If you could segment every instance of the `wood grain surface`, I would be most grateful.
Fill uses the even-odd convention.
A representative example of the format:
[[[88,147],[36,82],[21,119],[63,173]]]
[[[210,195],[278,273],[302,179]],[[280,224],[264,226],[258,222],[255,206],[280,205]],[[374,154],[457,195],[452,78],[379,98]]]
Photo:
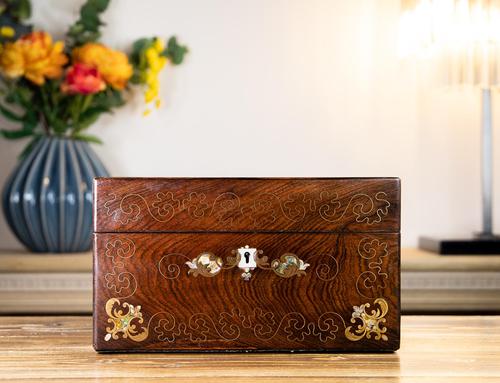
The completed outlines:
[[[94,298],[95,310],[95,347],[101,351],[124,350],[305,350],[396,350],[399,344],[399,234],[246,234],[242,233],[194,234],[120,234],[95,234],[96,253]],[[242,270],[237,267],[227,268],[212,276],[194,275],[186,263],[196,258],[200,251],[210,251],[226,260],[237,249],[247,244],[261,248],[270,265],[286,253],[294,254],[310,266],[300,274],[284,277],[273,271],[270,266],[255,269],[247,282],[241,278]],[[115,315],[107,303],[117,298],[112,307],[127,312],[124,303],[141,307],[143,324],[137,319],[132,322],[145,338],[123,331],[117,331],[117,326],[110,326],[110,320],[121,319],[123,315]],[[356,308],[369,314],[374,310],[381,310],[372,319],[373,329],[369,328],[369,319],[353,318]],[[359,338],[348,336],[356,333],[358,326],[366,327]],[[382,299],[387,305],[387,312],[377,299]],[[109,338],[109,333],[117,335]]]
[[[193,179],[183,178],[97,178],[94,183],[94,232],[119,232],[226,231],[329,232],[336,231],[399,232],[400,180],[395,178],[335,179],[276,178],[272,179],[204,178]]]
[[[304,179],[300,178],[257,179],[227,178],[98,178],[94,185],[94,278],[95,348],[99,351],[272,351],[334,350],[393,351],[399,348],[400,281],[399,264],[400,184],[397,178]]]
[[[0,317],[0,381],[19,382],[77,382],[82,381],[117,382],[229,382],[233,383],[254,382],[404,382],[430,382],[434,383],[463,382],[500,382],[500,316],[402,316],[402,347],[397,353],[371,354],[289,354],[284,353],[244,354],[96,354],[92,347],[92,317],[17,317]]]

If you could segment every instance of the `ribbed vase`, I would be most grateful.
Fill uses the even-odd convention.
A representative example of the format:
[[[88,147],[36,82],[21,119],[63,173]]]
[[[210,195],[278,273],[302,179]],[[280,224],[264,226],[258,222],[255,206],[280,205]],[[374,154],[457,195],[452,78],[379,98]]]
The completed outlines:
[[[17,237],[26,247],[35,252],[79,252],[89,250],[91,245],[92,221],[92,186],[94,177],[107,176],[107,171],[88,143],[65,138],[45,137],[38,141],[30,154],[20,161],[4,186],[3,197],[3,207],[6,220]]]

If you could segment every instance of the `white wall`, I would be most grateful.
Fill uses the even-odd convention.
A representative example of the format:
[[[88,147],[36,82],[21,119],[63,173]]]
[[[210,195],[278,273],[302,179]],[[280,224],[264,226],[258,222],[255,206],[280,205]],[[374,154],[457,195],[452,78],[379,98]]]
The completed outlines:
[[[147,118],[140,116],[143,108],[140,96],[130,105],[111,116],[103,117],[91,130],[105,139],[106,145],[95,149],[115,176],[400,176],[403,184],[403,246],[414,246],[420,234],[463,234],[478,230],[480,221],[479,156],[479,91],[438,89],[417,72],[415,63],[398,60],[397,37],[398,0],[143,0],[114,0],[105,16],[108,24],[104,32],[104,42],[125,49],[136,37],[152,35],[168,36],[175,34],[192,49],[183,66],[165,71],[162,80],[163,108]],[[81,1],[57,0],[36,0],[34,10],[36,24],[60,36],[75,15]],[[0,141],[0,184],[14,165],[22,144]],[[19,247],[2,219],[0,223],[0,248]],[[500,212],[497,191],[496,218]],[[497,137],[500,123],[495,123]],[[495,99],[499,113],[500,101]]]

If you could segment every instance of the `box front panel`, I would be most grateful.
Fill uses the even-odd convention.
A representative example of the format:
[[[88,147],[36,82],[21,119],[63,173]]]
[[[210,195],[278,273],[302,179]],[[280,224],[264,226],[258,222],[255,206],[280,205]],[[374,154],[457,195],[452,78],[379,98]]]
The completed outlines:
[[[363,351],[396,350],[399,346],[399,234],[387,233],[301,234],[244,233],[196,234],[191,233],[163,234],[95,233],[94,255],[94,347],[100,351],[174,351],[275,350],[342,350]]]
[[[137,178],[128,179],[102,178],[96,179],[94,192],[95,204],[95,232],[225,232],[232,231],[253,232],[257,231],[270,232],[399,232],[399,179],[387,179],[175,179],[161,178],[157,179]]]

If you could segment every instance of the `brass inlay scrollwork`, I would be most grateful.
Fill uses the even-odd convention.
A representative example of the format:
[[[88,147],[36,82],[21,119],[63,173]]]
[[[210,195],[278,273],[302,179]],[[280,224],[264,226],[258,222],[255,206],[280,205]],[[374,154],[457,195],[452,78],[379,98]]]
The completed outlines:
[[[125,269],[125,260],[134,256],[136,249],[133,241],[125,237],[121,237],[118,239],[111,240],[106,243],[105,256],[111,258],[112,265],[111,272],[104,274],[105,286],[116,294],[122,294],[122,291],[129,292],[129,294],[119,297],[123,299],[133,295],[137,288],[137,281],[134,275]]]
[[[380,307],[368,313],[369,303],[354,307],[350,322],[354,324],[358,323],[357,327],[348,326],[340,314],[333,311],[324,312],[314,321],[308,321],[301,312],[290,312],[277,319],[274,312],[264,311],[260,308],[256,308],[249,314],[242,313],[237,307],[228,312],[222,312],[216,318],[204,313],[192,314],[186,321],[180,320],[171,312],[160,311],[151,316],[146,326],[140,326],[144,321],[141,311],[141,306],[134,306],[126,302],[120,305],[120,300],[111,297],[106,303],[105,309],[108,316],[108,322],[114,325],[106,328],[105,340],[128,338],[136,342],[147,340],[151,328],[159,341],[172,343],[181,339],[187,339],[192,342],[204,342],[210,340],[234,341],[240,338],[243,332],[262,341],[269,341],[282,332],[288,341],[295,341],[302,342],[309,338],[314,338],[325,344],[336,339],[338,331],[341,326],[345,329],[344,334],[349,341],[358,341],[364,338],[370,339],[374,334],[374,339],[387,341],[386,328],[382,324],[386,322],[385,316],[388,311],[388,305],[384,298],[378,298],[373,302]]]
[[[226,192],[218,195],[214,201],[209,215],[215,215],[219,223],[230,227],[233,225],[235,218],[242,216],[241,205],[240,198],[234,193],[230,192]]]
[[[335,279],[339,272],[339,266],[338,262],[334,256],[330,254],[327,254],[328,258],[333,262],[334,267],[333,268],[331,263],[322,263],[317,266],[315,271],[318,278],[323,281],[327,282],[331,281]]]
[[[182,208],[187,211],[191,218],[198,219],[205,217],[205,212],[211,207],[206,201],[206,195],[203,193],[191,192],[186,198],[182,200]]]
[[[382,272],[383,263],[388,254],[388,246],[387,242],[383,242],[378,239],[374,239],[366,237],[360,240],[357,250],[358,254],[362,259],[369,260],[368,269],[359,275],[356,282],[356,288],[359,294],[367,298],[372,298],[381,294],[386,287],[386,280],[389,278],[387,273]]]
[[[387,194],[384,192],[377,192],[374,197],[364,193],[360,193],[356,194],[350,198],[344,209],[340,210],[342,205],[340,201],[337,193],[332,193],[323,190],[320,195],[319,201],[316,201],[319,206],[318,209],[319,214],[324,220],[332,223],[340,221],[346,214],[350,207],[356,218],[356,222],[361,223],[365,222],[369,225],[380,223],[384,216],[388,215],[388,210],[391,204],[387,199]]]
[[[171,220],[180,206],[180,201],[175,199],[172,192],[160,192],[156,194],[155,198],[150,207],[146,198],[140,194],[136,193],[128,194],[122,197],[119,204],[119,207],[112,210],[111,207],[117,200],[116,194],[112,193],[110,195],[111,199],[104,204],[104,208],[106,209],[106,214],[111,217],[115,221],[119,222],[125,225],[132,221],[137,222],[142,211],[141,206],[145,207],[150,216],[155,220],[159,222],[167,222]]]
[[[182,253],[171,253],[166,255],[162,256],[158,263],[158,271],[164,278],[169,279],[177,279],[181,272],[181,267],[177,264],[172,262],[168,262],[169,258],[180,257],[185,261],[190,259]]]
[[[106,214],[116,221],[125,225],[132,221],[137,221],[144,210],[154,221],[163,222],[168,222],[177,214],[185,212],[193,219],[200,220],[209,216],[215,216],[219,224],[231,227],[236,219],[248,216],[253,222],[254,227],[263,227],[274,222],[280,215],[291,222],[300,222],[306,218],[308,212],[316,212],[321,219],[329,223],[338,222],[350,212],[355,216],[355,222],[370,225],[380,223],[387,214],[391,205],[385,192],[380,191],[371,196],[365,193],[358,193],[350,197],[347,203],[336,192],[323,191],[318,194],[292,193],[282,197],[272,193],[263,193],[259,195],[246,206],[242,206],[240,198],[237,194],[230,192],[221,193],[210,202],[204,192],[191,192],[183,197],[176,197],[172,191],[163,191],[155,194],[155,199],[150,202],[142,195],[138,193],[125,194],[119,201],[117,206],[118,197],[113,192],[109,195],[110,199],[104,203]]]

